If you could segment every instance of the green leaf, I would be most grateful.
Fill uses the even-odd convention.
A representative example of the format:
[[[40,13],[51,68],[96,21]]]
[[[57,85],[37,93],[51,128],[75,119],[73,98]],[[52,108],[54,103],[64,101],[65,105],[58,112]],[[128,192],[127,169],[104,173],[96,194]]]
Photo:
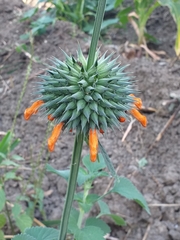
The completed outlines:
[[[68,181],[70,173],[70,172],[69,168],[68,170],[58,170],[54,169],[51,165],[47,164],[46,165],[46,170],[50,172],[54,173],[62,177],[67,181]],[[78,185],[80,186],[89,179],[91,178],[91,174],[90,176],[84,169],[80,167],[79,169],[77,181]]]
[[[26,234],[21,234],[19,235],[18,235],[12,238],[12,240],[39,240]]]
[[[16,203],[15,203],[12,209],[12,214],[15,216],[19,215],[21,212],[21,205]]]
[[[12,172],[7,172],[4,176],[4,180],[6,181],[11,179],[18,180],[22,180],[22,178],[21,177],[17,177],[15,172],[11,171]]]
[[[6,166],[10,166],[10,165],[18,167],[20,165],[18,164],[17,164],[14,162],[10,160],[6,159],[7,160],[3,160],[1,164],[2,165]]]
[[[91,159],[90,161],[90,156],[89,154],[85,156],[82,160],[82,161],[84,165],[88,170],[91,173],[98,172],[98,171],[103,169],[107,166],[106,165],[103,158],[102,154],[98,154],[98,161],[97,161],[92,164]]]
[[[117,225],[122,226],[126,226],[126,224],[125,220],[121,217],[117,215],[113,214],[108,214],[107,216],[111,217],[112,219]]]
[[[3,231],[1,229],[0,232],[0,240],[5,240]]]
[[[79,229],[77,225],[79,214],[79,213],[76,209],[72,208],[71,211],[69,219],[68,228],[68,229],[71,233],[75,235],[76,233],[77,231],[78,233]]]
[[[114,192],[120,194],[120,195],[125,197],[131,200],[133,200],[135,201],[141,206],[150,214],[150,212],[146,201],[142,194],[141,194],[129,179],[123,177],[119,177],[115,182],[113,187],[110,191],[110,192]]]
[[[32,226],[33,221],[32,220],[26,213],[23,213],[18,216],[14,217],[15,218],[15,222],[18,227],[21,231],[22,232],[27,228]]]
[[[0,188],[0,212],[4,207],[6,199],[4,190],[1,188],[1,185]]]
[[[104,148],[101,144],[99,140],[99,147],[105,162],[107,167],[111,174],[111,176],[114,176],[112,177],[117,178],[117,175],[115,170],[113,164],[112,164],[110,159]]]
[[[32,237],[36,240],[54,240],[58,239],[59,231],[55,229],[51,228],[39,227],[31,227],[33,228],[29,228],[25,230],[25,234],[26,234]]]
[[[96,240],[94,239],[100,240],[104,240],[104,233],[100,228],[93,226],[86,226],[86,227],[78,231],[75,235],[75,239],[78,240]]]
[[[0,214],[0,228],[4,228],[3,227],[6,223],[6,218],[4,214],[2,214],[4,213]],[[0,237],[0,239],[1,239],[1,238]]]
[[[98,204],[100,208],[100,212],[97,217],[98,218],[103,215],[107,215],[111,214],[110,209],[109,211],[109,207],[104,201],[100,200],[99,199]]]
[[[21,231],[22,232],[27,228],[32,226],[32,219],[26,214],[28,213],[21,213],[21,205],[20,205],[16,203],[12,209],[13,219],[14,217],[15,223]]]
[[[178,0],[159,0],[159,3],[163,6],[168,6],[170,10],[171,14],[173,16],[175,23],[176,21],[177,29],[177,35],[175,45],[175,51],[177,56],[180,56],[180,1]]]
[[[20,156],[15,154],[11,156],[13,157],[12,158],[17,161],[21,161],[25,159]]]
[[[21,20],[22,21],[26,20],[30,18],[37,12],[38,8],[31,8],[31,9],[25,12],[22,17]]]
[[[103,231],[104,233],[104,235],[108,233],[110,233],[111,229],[110,228],[103,220],[92,217],[90,219],[89,217],[86,221],[85,226],[93,226],[97,227]]]

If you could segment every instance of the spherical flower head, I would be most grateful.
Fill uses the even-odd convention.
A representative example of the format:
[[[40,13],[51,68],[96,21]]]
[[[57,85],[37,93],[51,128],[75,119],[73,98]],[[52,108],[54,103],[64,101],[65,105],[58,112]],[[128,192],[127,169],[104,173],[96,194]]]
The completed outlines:
[[[76,132],[80,132],[89,137],[92,161],[96,161],[98,143],[96,129],[103,133],[109,128],[117,127],[128,118],[128,113],[130,113],[145,126],[146,122],[138,110],[143,105],[140,99],[134,96],[135,91],[133,86],[133,82],[124,71],[124,67],[120,67],[116,59],[112,59],[112,54],[107,56],[105,54],[99,58],[99,51],[97,51],[93,65],[89,68],[87,68],[87,60],[82,53],[80,47],[77,52],[77,58],[71,57],[65,53],[66,60],[63,62],[54,57],[53,62],[54,66],[50,66],[47,71],[47,75],[39,76],[44,80],[38,83],[38,96],[37,101],[39,104],[39,108],[43,110],[44,114],[48,116],[48,120],[52,121],[59,127],[54,130],[54,135],[50,137],[48,142],[50,151],[54,149],[54,143],[59,135],[62,128],[71,131],[76,130]],[[29,119],[31,115],[37,112],[37,105],[35,102],[25,113],[25,119]],[[96,143],[93,143],[93,139],[96,139]]]

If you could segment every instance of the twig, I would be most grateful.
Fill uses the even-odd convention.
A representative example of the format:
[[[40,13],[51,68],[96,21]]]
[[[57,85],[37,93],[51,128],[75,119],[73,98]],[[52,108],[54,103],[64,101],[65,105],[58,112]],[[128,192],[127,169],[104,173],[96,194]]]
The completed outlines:
[[[164,133],[169,126],[172,122],[176,115],[179,111],[180,109],[180,104],[175,111],[174,113],[169,119],[160,132],[157,136],[156,138],[149,148],[146,154],[146,155],[151,151],[155,144],[155,143],[160,141]]]
[[[121,141],[124,142],[127,136],[132,128],[133,123],[137,120],[133,119],[129,124],[123,136]]]
[[[151,224],[150,223],[147,227],[146,231],[142,240],[146,240],[148,235],[151,228]]]
[[[123,240],[127,240],[127,238],[130,234],[132,230],[131,228],[130,228],[127,233],[125,237],[124,236]]]
[[[13,235],[5,235],[4,238],[7,239],[11,239],[15,236]]]
[[[161,203],[155,203],[153,204],[148,204],[149,207],[180,207],[180,203],[171,204]]]
[[[45,225],[37,219],[35,218],[33,219],[34,223],[35,223],[40,226],[43,227],[45,227]]]
[[[111,237],[109,234],[107,234],[103,237],[107,240],[118,240],[118,238]]]
[[[6,132],[0,131],[0,135],[6,135]]]

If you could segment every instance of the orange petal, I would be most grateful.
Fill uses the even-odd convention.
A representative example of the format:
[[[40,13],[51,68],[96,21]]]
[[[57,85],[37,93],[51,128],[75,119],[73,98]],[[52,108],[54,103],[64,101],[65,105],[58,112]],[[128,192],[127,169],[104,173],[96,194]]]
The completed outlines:
[[[119,117],[119,121],[121,122],[125,122],[127,120],[123,117]]]
[[[54,119],[55,118],[51,116],[53,115],[48,115],[48,119],[49,121],[53,121]]]
[[[129,95],[133,97],[135,102],[134,103],[135,106],[139,109],[143,108],[142,107],[142,100],[141,99],[136,97],[132,94]]]
[[[60,123],[54,127],[54,128],[51,135],[48,140],[48,148],[50,152],[54,151],[55,146],[55,142],[56,143],[61,132],[62,128],[64,124],[62,121],[61,123]]]
[[[41,100],[37,100],[39,101],[34,102],[31,106],[24,111],[24,118],[25,120],[29,120],[32,115],[37,113],[38,109],[44,102]]]
[[[97,158],[98,148],[98,138],[97,133],[95,129],[90,129],[89,134],[89,140],[90,156],[90,160],[93,162],[95,162]]]
[[[146,127],[147,125],[147,120],[146,116],[142,115],[137,109],[134,108],[130,110],[130,112],[133,116],[135,118],[141,123],[143,127]]]

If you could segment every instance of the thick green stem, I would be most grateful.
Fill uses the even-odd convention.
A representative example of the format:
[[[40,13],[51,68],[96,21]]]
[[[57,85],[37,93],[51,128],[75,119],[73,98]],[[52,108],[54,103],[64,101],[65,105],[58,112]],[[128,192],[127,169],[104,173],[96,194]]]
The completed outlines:
[[[74,144],[73,154],[72,156],[70,173],[66,195],[65,204],[61,220],[59,237],[58,240],[65,240],[68,226],[69,217],[73,201],[76,187],[78,173],[80,161],[81,159],[81,155],[83,143],[83,133],[77,133],[76,136]]]
[[[99,0],[98,3],[98,5],[96,15],[94,26],[92,37],[89,53],[88,61],[87,65],[87,69],[88,69],[93,65],[96,51],[97,46],[100,34],[102,21],[103,20],[106,3],[106,0]]]

